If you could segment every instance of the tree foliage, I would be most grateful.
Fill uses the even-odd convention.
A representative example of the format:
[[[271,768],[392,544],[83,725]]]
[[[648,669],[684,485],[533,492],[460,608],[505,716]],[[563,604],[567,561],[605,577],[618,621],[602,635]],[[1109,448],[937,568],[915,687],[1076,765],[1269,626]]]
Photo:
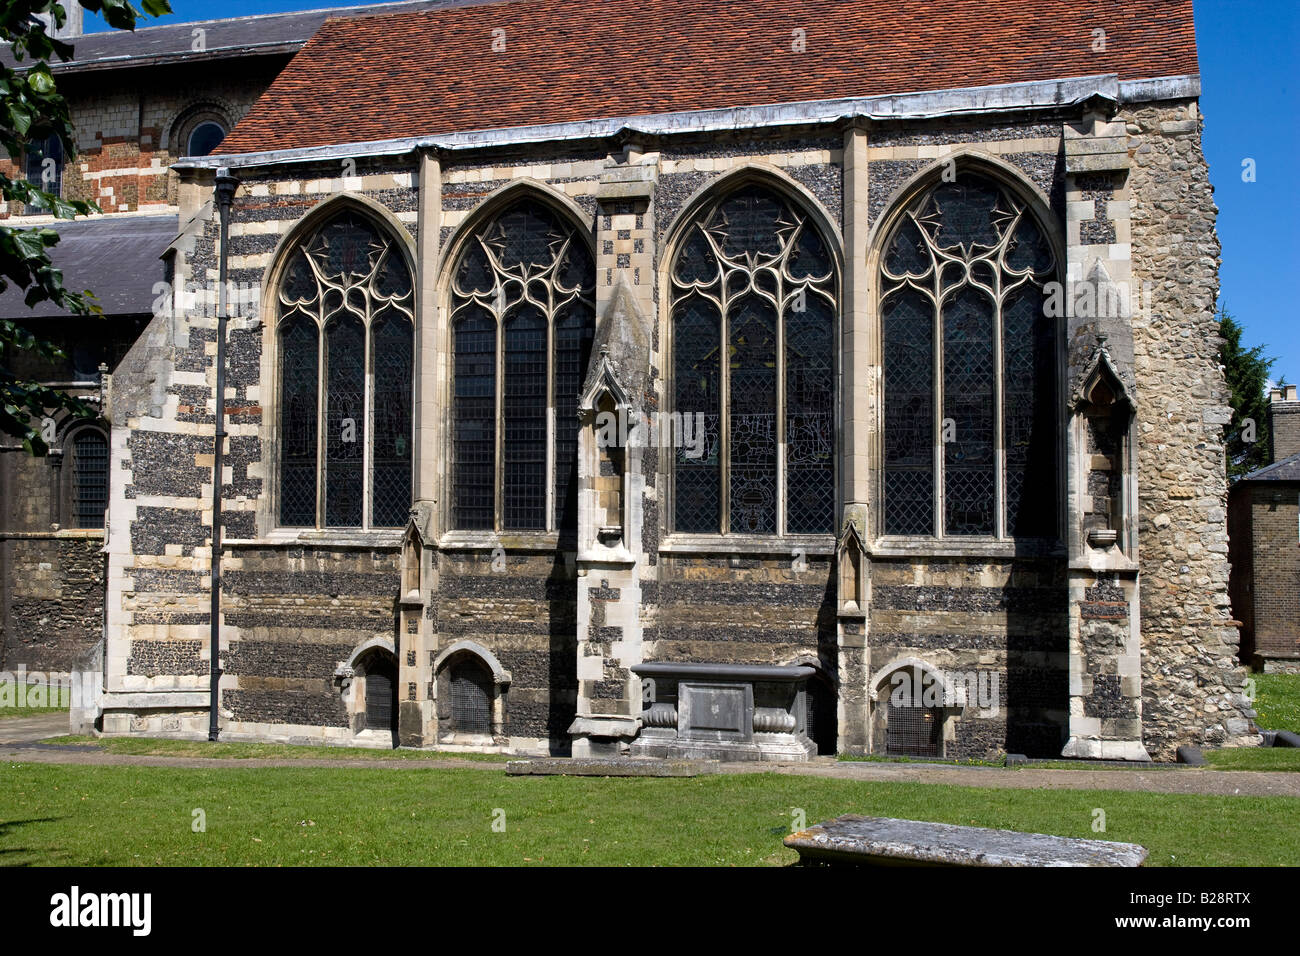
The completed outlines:
[[[57,136],[67,161],[76,155],[74,133],[67,103],[58,91],[50,62],[72,58],[73,45],[48,35],[43,14],[59,27],[68,19],[64,4],[55,0],[0,0],[0,43],[6,44],[14,62],[0,62],[0,145],[19,165],[29,146]],[[48,450],[39,430],[42,418],[63,411],[79,416],[92,416],[95,410],[79,399],[17,375],[10,368],[9,356],[26,352],[52,364],[66,358],[61,349],[35,335],[20,322],[0,318],[0,431],[20,439],[28,451],[39,456]],[[89,293],[65,289],[61,271],[50,264],[49,249],[60,240],[57,231],[47,226],[22,228],[0,223],[0,292],[12,287],[23,291],[28,308],[47,301],[72,314],[86,316],[100,313]],[[44,208],[63,220],[100,211],[94,203],[65,200],[41,188],[42,184],[0,173],[0,197],[6,203]],[[143,13],[124,0],[77,0],[86,11],[99,14],[113,28],[133,30],[140,16],[158,16],[171,12],[167,0],[142,0]]]
[[[1234,411],[1233,420],[1225,427],[1228,479],[1235,480],[1271,462],[1271,437],[1268,424],[1268,403],[1267,390],[1270,371],[1276,359],[1265,357],[1263,344],[1246,349],[1242,343],[1243,329],[1222,305],[1218,315],[1222,342],[1220,356],[1230,391],[1230,402]]]

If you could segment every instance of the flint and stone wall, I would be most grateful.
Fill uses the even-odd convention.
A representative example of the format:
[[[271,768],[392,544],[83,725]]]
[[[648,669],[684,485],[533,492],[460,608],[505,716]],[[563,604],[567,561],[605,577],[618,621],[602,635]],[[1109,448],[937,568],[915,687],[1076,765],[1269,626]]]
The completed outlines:
[[[1255,739],[1249,706],[1242,693],[1246,672],[1237,662],[1239,636],[1232,620],[1228,591],[1227,490],[1223,428],[1231,416],[1228,391],[1218,360],[1220,341],[1214,316],[1220,247],[1215,230],[1217,211],[1201,145],[1202,120],[1194,100],[1175,104],[1133,106],[1121,110],[1132,158],[1130,176],[1133,281],[1145,299],[1132,321],[1138,395],[1138,455],[1143,725],[1145,744],[1154,759],[1171,759],[1177,745],[1187,742],[1210,746],[1249,743]]]
[[[945,756],[986,758],[1008,750],[1051,755],[1061,747],[1071,706],[1120,734],[1137,734],[1137,682],[1120,680],[1125,636],[1140,623],[1142,738],[1153,757],[1168,758],[1177,742],[1241,743],[1249,738],[1227,609],[1223,453],[1218,417],[1226,399],[1212,320],[1217,246],[1197,122],[1186,105],[1129,109],[1123,116],[1135,155],[1126,187],[1075,180],[1070,200],[1088,206],[1088,219],[1072,213],[1072,241],[1127,250],[1131,202],[1133,275],[1155,285],[1149,314],[1132,317],[1141,451],[1138,464],[1141,600],[1105,570],[1067,574],[1064,554],[1027,557],[977,549],[940,558],[915,549],[864,554],[865,609],[857,616],[840,613],[834,539],[738,544],[666,533],[666,450],[637,448],[615,499],[592,458],[583,465],[582,508],[624,507],[618,544],[596,547],[590,532],[611,517],[581,519],[579,538],[447,534],[441,450],[448,351],[441,300],[451,244],[477,208],[503,186],[526,179],[551,187],[590,223],[597,270],[598,343],[614,323],[628,334],[610,346],[605,388],[623,387],[636,413],[665,408],[665,305],[659,297],[670,229],[700,191],[741,167],[778,169],[799,185],[849,243],[846,270],[863,271],[868,236],[910,177],[957,153],[985,157],[1028,178],[1065,222],[1064,122],[930,122],[843,133],[729,134],[695,146],[554,155],[542,146],[482,159],[422,157],[359,163],[354,177],[326,164],[245,175],[231,218],[231,280],[262,284],[279,239],[323,199],[347,190],[389,209],[418,245],[417,500],[424,563],[417,617],[398,628],[402,538],[392,533],[276,534],[268,502],[274,397],[266,393],[271,317],[245,315],[232,321],[227,492],[223,708],[231,730],[342,741],[353,734],[343,664],[363,645],[388,642],[401,664],[402,741],[431,747],[438,743],[436,666],[440,654],[463,643],[491,654],[504,711],[496,747],[557,752],[619,750],[635,732],[642,691],[629,668],[645,660],[817,664],[838,689],[841,752],[884,748],[871,734],[872,696],[893,662],[920,661],[932,669],[997,673],[996,708],[973,701],[946,723]],[[183,722],[206,706],[206,605],[214,321],[184,310],[175,318],[157,318],[115,380],[108,671],[113,730],[161,730],[158,714]],[[875,391],[845,370],[842,495],[870,550]],[[177,276],[211,281],[216,270],[216,224],[208,210],[177,245]],[[871,361],[870,335],[849,327],[843,336],[845,365]],[[867,322],[861,276],[845,275],[845,316]],[[1080,682],[1071,677],[1071,652],[1086,657]]]

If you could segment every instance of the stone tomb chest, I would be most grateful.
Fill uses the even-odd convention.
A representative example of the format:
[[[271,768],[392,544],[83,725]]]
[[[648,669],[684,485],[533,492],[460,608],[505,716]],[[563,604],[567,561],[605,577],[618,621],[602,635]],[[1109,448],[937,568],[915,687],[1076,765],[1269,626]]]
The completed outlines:
[[[643,680],[641,731],[630,747],[633,756],[731,760],[807,760],[817,749],[807,734],[807,681],[815,671],[809,666],[783,666],[657,662],[637,665],[631,669]]]

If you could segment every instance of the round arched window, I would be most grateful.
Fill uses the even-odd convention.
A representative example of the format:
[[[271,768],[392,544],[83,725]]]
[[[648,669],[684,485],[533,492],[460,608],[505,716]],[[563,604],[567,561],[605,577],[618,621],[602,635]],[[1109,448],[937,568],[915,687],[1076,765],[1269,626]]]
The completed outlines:
[[[190,132],[187,143],[186,156],[202,156],[210,154],[219,146],[226,136],[226,130],[218,123],[214,121],[203,121]]]

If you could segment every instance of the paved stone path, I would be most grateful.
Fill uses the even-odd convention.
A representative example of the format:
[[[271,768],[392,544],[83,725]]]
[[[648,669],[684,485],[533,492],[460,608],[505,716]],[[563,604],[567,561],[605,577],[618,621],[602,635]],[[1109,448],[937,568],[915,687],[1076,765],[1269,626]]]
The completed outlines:
[[[749,762],[722,763],[721,773],[737,774],[768,773],[880,782],[905,782],[993,788],[1137,791],[1191,794],[1300,797],[1300,773],[1220,771],[1186,767],[1072,770],[1026,767],[1014,769],[934,764],[835,761],[826,757],[804,763],[760,764]],[[39,743],[42,739],[68,732],[66,715],[54,715],[0,720],[0,761],[105,766],[145,766],[202,769],[313,767],[391,769],[465,769],[505,773],[505,763],[454,759],[303,759],[140,756],[109,753],[94,746],[71,747]]]

